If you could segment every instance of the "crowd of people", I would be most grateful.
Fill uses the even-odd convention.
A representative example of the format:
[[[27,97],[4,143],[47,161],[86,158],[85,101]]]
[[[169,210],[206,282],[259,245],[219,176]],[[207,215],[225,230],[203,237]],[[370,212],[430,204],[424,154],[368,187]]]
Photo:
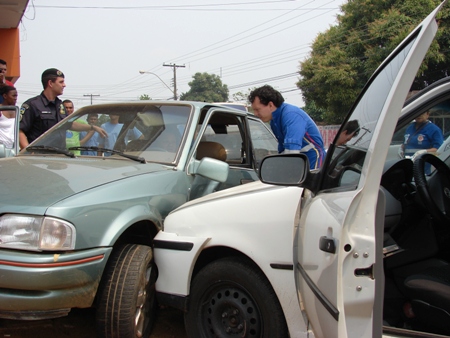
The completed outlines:
[[[322,164],[326,153],[321,135],[317,126],[307,113],[298,107],[285,102],[281,93],[267,84],[253,90],[248,97],[254,112],[263,122],[268,122],[278,141],[278,153],[305,153],[309,160],[311,169],[318,169]],[[62,100],[58,97],[63,94],[66,85],[64,73],[54,67],[43,71],[41,78],[43,90],[40,94],[25,101],[20,108],[19,145],[22,149],[67,116],[74,112],[74,103],[70,100]],[[119,116],[111,114],[109,121],[98,127],[98,114],[89,114],[86,121],[78,120],[72,123],[72,128],[66,131],[66,144],[67,148],[79,146],[113,148],[121,127],[119,123]],[[434,152],[443,142],[442,130],[428,120],[429,111],[416,118],[406,132],[405,140],[400,149],[401,156],[412,156],[425,152]],[[16,89],[12,83],[6,79],[7,67],[6,61],[0,59],[0,142],[7,147],[12,147],[14,143],[14,111],[9,110],[2,111],[1,106],[16,106],[18,94]],[[348,121],[337,141],[337,145],[343,145],[359,133],[359,123],[355,120]],[[89,150],[74,150],[75,155],[97,155],[97,151]],[[139,138],[139,134],[132,137]]]

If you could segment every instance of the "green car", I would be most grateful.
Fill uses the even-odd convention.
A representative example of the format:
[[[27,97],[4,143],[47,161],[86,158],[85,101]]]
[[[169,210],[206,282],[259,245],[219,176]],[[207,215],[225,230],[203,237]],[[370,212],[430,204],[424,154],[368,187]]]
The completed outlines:
[[[69,116],[32,143],[17,155],[0,159],[0,318],[35,320],[66,316],[72,308],[95,307],[99,337],[147,337],[150,333],[154,319],[156,301],[154,287],[158,271],[153,265],[152,242],[168,213],[188,201],[214,192],[258,180],[256,169],[264,156],[277,153],[277,143],[275,137],[263,122],[250,113],[207,103],[163,101],[147,101],[131,103],[96,105],[85,107]],[[73,132],[74,123],[87,123],[92,116],[98,117],[99,124],[109,135],[104,138],[95,132]]]

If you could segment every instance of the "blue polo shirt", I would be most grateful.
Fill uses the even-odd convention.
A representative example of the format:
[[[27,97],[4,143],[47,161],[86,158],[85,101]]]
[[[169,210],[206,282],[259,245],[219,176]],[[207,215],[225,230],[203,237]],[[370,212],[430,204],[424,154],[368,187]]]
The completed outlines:
[[[441,129],[434,124],[430,121],[427,121],[416,129],[416,126],[415,122],[409,125],[405,133],[405,138],[404,142],[405,148],[405,156],[413,156],[416,151],[424,149],[434,148],[438,149],[443,142],[443,135]]]
[[[307,113],[298,107],[283,102],[272,114],[272,119],[270,122],[271,128],[278,141],[278,152],[281,153],[285,150],[300,150],[307,147],[303,152],[308,156],[310,163],[310,169],[318,169],[322,164],[325,154],[322,137],[319,130],[314,122]]]

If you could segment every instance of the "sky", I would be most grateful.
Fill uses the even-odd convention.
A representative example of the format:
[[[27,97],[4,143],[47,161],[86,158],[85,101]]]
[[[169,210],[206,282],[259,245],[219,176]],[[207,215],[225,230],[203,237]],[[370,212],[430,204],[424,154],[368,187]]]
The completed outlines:
[[[72,99],[76,109],[92,104],[138,100],[145,93],[153,99],[173,99],[173,73],[175,68],[178,97],[190,88],[188,84],[197,72],[219,75],[229,89],[229,101],[236,92],[248,93],[248,89],[268,84],[280,91],[287,102],[300,106],[304,105],[300,90],[295,86],[298,79],[299,62],[306,58],[317,35],[337,23],[336,19],[345,0],[169,0],[162,1],[149,0],[30,0],[19,27],[20,33],[21,75],[15,84],[19,94],[18,105],[42,92],[41,75],[46,68],[59,68],[65,75],[66,88],[60,99]]]

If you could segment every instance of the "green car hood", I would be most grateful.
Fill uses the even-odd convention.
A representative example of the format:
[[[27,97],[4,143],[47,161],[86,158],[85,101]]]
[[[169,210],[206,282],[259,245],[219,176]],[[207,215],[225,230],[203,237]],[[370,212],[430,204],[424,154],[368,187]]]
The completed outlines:
[[[129,160],[113,159],[85,158],[67,159],[58,157],[30,157],[21,156],[0,160],[0,213],[11,212],[27,212],[27,208],[35,210],[42,208],[42,213],[48,207],[59,201],[83,191],[115,181],[138,175],[172,169],[172,168],[159,164],[149,163],[143,164]]]

